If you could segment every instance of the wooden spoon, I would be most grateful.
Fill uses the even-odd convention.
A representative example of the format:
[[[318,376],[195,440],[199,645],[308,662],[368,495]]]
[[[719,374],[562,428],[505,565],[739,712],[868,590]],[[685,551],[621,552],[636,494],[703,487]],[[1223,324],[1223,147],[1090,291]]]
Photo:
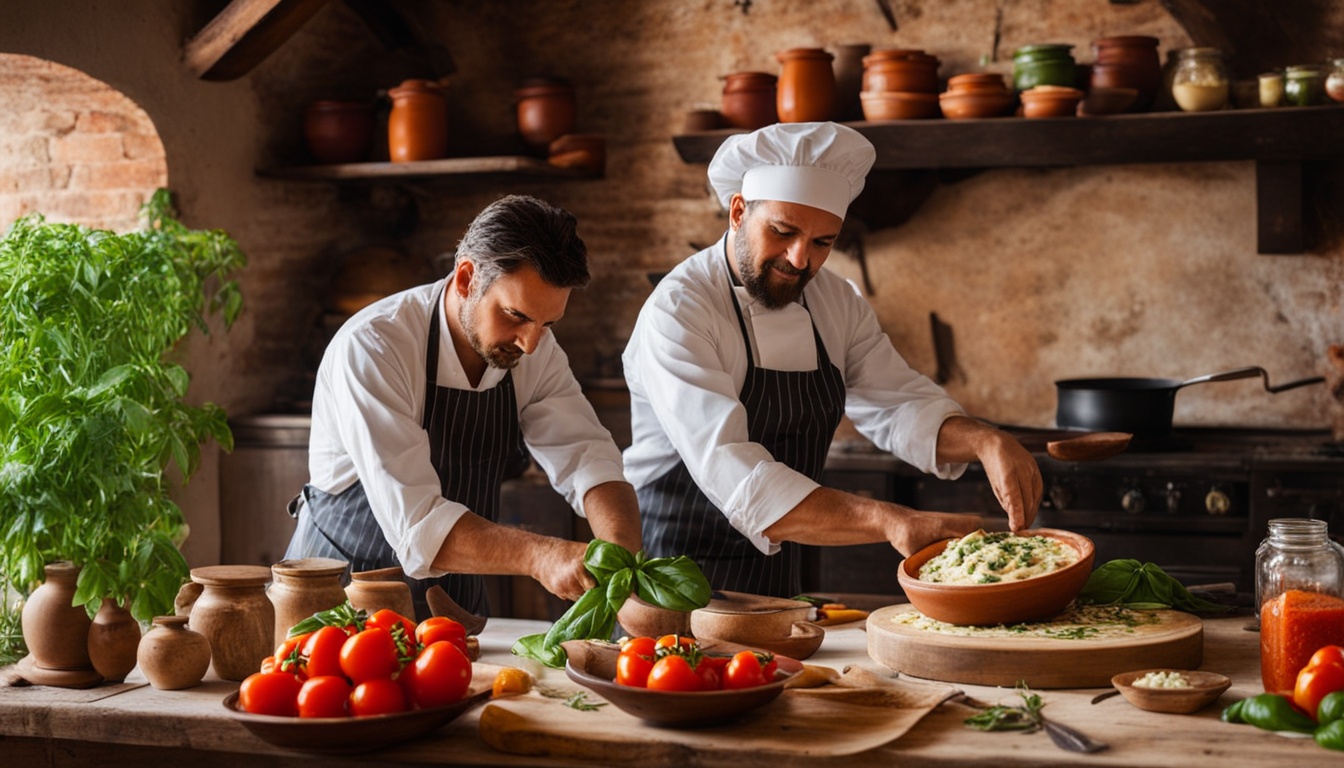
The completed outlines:
[[[1125,450],[1132,438],[1132,433],[1114,432],[1096,432],[1047,442],[1047,452],[1051,457],[1063,461],[1095,461],[1111,457]]]

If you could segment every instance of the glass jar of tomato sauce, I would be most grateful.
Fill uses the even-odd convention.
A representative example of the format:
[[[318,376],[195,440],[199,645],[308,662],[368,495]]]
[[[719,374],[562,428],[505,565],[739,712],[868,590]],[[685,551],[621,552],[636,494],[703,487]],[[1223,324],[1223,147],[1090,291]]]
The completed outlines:
[[[1344,551],[1330,540],[1326,521],[1310,519],[1276,519],[1269,521],[1269,535],[1258,548],[1256,558],[1256,602],[1260,623],[1262,681],[1266,692],[1291,694],[1298,673],[1317,649],[1326,645],[1344,645]]]

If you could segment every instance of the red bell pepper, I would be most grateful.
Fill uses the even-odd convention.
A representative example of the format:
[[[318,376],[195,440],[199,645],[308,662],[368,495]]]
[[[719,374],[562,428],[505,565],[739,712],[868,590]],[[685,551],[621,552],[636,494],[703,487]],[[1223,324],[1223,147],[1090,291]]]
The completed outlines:
[[[1295,705],[1310,716],[1316,717],[1319,703],[1327,694],[1344,689],[1344,646],[1328,645],[1317,650],[1298,674],[1292,698]]]

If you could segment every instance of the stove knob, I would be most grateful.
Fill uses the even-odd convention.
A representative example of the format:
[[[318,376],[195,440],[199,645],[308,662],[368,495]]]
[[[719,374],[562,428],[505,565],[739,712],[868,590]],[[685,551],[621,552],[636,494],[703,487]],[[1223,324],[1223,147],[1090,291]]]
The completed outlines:
[[[1144,511],[1145,503],[1145,499],[1141,491],[1137,489],[1131,489],[1124,493],[1121,499],[1121,505],[1123,510],[1131,514],[1139,514]]]
[[[1182,494],[1182,489],[1173,482],[1167,482],[1166,487],[1165,498],[1168,515],[1175,515],[1179,513]]]
[[[1075,495],[1072,489],[1065,485],[1057,483],[1052,485],[1049,491],[1048,496],[1050,502],[1055,509],[1062,511],[1068,508],[1074,499]]]
[[[1231,505],[1231,500],[1226,492],[1217,488],[1213,488],[1207,493],[1204,501],[1206,510],[1211,515],[1225,515],[1230,511]]]

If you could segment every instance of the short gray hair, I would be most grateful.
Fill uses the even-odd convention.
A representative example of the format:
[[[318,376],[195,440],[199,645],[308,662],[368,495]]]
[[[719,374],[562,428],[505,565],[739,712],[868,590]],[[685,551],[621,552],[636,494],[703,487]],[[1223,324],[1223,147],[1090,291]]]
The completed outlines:
[[[469,258],[475,266],[474,292],[483,292],[501,275],[513,272],[525,265],[532,265],[549,285],[562,288],[584,288],[590,280],[586,245],[578,235],[576,218],[566,210],[531,196],[510,195],[491,203],[475,218],[458,244],[455,259]]]

